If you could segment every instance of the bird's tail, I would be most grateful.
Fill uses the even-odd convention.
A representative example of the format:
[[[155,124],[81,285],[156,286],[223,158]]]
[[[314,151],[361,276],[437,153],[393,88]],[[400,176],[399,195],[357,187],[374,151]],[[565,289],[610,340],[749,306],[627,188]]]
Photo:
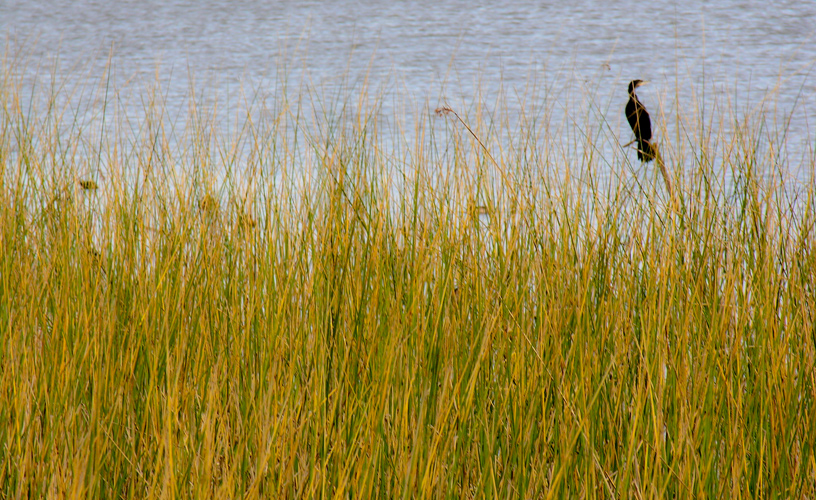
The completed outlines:
[[[652,144],[649,142],[641,139],[638,143],[638,149],[637,153],[638,155],[638,159],[645,162],[649,162],[653,160],[657,154],[657,146]]]
[[[672,185],[668,175],[668,173],[660,156],[657,145],[646,141],[638,141],[638,157],[641,161],[648,162],[656,159],[657,164],[663,177],[668,192],[672,196]]]

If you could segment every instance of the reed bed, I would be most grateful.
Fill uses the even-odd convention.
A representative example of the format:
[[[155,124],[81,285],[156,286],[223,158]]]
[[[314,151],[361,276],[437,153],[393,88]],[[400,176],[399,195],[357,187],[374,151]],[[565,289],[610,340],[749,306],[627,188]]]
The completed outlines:
[[[792,180],[779,136],[759,118],[722,109],[715,119],[730,125],[711,135],[693,113],[675,117],[676,134],[662,133],[659,145],[672,193],[654,164],[640,167],[607,121],[588,129],[558,118],[557,104],[538,94],[522,105],[523,116],[511,119],[478,104],[419,110],[407,124],[385,116],[365,89],[325,107],[308,88],[252,107],[229,127],[217,121],[216,106],[191,97],[186,117],[177,122],[166,112],[160,88],[143,93],[138,113],[105,80],[86,93],[58,87],[27,93],[8,65],[0,77],[0,417],[0,498],[816,498],[816,249],[814,182]]]

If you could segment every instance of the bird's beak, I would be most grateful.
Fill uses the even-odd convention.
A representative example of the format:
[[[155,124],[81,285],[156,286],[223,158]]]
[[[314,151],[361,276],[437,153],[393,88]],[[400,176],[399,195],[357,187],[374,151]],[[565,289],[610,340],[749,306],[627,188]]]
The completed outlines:
[[[647,81],[641,81],[641,83],[637,86],[639,87],[643,86],[651,82]]]

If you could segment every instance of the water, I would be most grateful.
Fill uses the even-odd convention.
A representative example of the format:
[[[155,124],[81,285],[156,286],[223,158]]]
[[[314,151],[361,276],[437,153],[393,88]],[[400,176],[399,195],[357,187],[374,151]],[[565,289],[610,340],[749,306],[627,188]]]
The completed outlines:
[[[203,0],[194,2],[145,0],[109,2],[94,0],[63,2],[36,0],[4,0],[0,5],[0,32],[6,37],[9,54],[24,56],[30,84],[47,78],[55,66],[58,78],[101,78],[110,59],[118,87],[137,91],[159,78],[165,90],[169,107],[180,106],[192,88],[201,88],[236,105],[240,92],[277,91],[284,72],[289,82],[304,82],[330,96],[335,88],[368,86],[371,94],[383,96],[384,114],[388,116],[395,96],[420,108],[442,105],[467,106],[480,99],[488,105],[500,87],[509,95],[523,93],[533,85],[543,85],[550,93],[574,100],[590,92],[621,137],[629,137],[622,111],[626,98],[626,82],[637,77],[653,82],[638,93],[655,116],[658,109],[670,116],[678,106],[689,106],[705,90],[711,98],[718,93],[738,109],[751,109],[765,97],[767,108],[780,117],[791,115],[786,147],[803,157],[813,150],[810,126],[816,106],[816,80],[812,74],[816,60],[816,3],[796,1],[771,2],[732,0],[704,2],[575,0],[570,2],[378,1],[369,0],[285,1],[272,2]]]

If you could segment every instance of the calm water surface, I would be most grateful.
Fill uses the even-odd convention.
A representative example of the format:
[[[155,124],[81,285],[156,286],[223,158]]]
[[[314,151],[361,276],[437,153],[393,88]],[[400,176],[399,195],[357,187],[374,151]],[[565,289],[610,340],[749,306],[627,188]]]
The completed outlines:
[[[7,39],[7,53],[26,59],[26,80],[32,86],[47,79],[58,58],[57,77],[68,79],[85,75],[99,80],[111,55],[117,86],[140,89],[159,78],[167,94],[168,106],[181,105],[193,86],[234,100],[241,91],[275,90],[284,72],[290,82],[304,81],[330,95],[333,89],[367,83],[373,94],[382,93],[385,116],[391,111],[392,96],[431,108],[446,103],[457,106],[489,101],[501,86],[509,96],[530,88],[532,81],[572,100],[590,93],[615,130],[628,138],[622,111],[628,81],[637,77],[653,82],[639,94],[651,110],[661,109],[670,119],[677,107],[692,106],[705,88],[712,100],[716,94],[739,109],[750,109],[763,99],[776,116],[790,116],[787,147],[804,158],[813,148],[810,130],[816,108],[816,2],[728,0],[697,2],[661,0],[608,2],[599,0],[486,2],[450,0],[377,2],[370,0],[287,1],[122,1],[80,0],[69,2],[34,0],[3,0],[0,4],[0,31]]]

